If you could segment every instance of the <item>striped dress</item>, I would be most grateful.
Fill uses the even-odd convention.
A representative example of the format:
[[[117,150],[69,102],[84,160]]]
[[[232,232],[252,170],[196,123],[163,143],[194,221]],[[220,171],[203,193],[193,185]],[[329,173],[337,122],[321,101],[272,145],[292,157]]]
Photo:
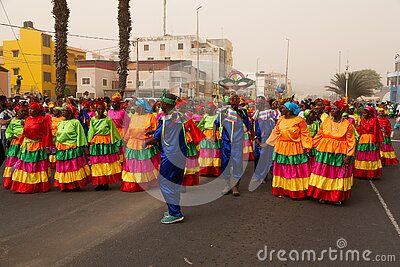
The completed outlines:
[[[22,137],[23,129],[22,120],[17,118],[13,118],[7,127],[5,135],[7,140],[11,140],[11,144],[7,151],[4,171],[3,176],[3,184],[5,189],[10,189],[11,185],[11,179],[13,170],[18,160],[18,156],[23,139]]]
[[[109,117],[101,118],[93,117],[90,122],[90,126],[88,134],[88,141],[90,145],[90,158],[92,173],[92,183],[94,186],[111,184],[119,182],[121,178],[122,169],[120,161],[120,157],[121,137],[115,125]]]
[[[379,178],[382,174],[382,165],[379,146],[383,141],[383,137],[381,129],[377,118],[374,117],[367,120],[365,118],[361,119],[360,125],[357,127],[357,131],[360,135],[360,139],[357,148],[355,166],[354,177],[358,178],[367,179],[375,179]]]
[[[281,117],[278,121],[267,142],[267,144],[274,146],[273,165],[273,171],[272,194],[279,197],[286,196],[295,199],[303,199],[307,197],[307,193],[311,171],[309,159],[304,149],[310,150],[312,147],[312,139],[308,130],[307,125],[303,118],[297,117],[286,119],[285,117]]]
[[[200,171],[200,175],[205,176],[209,176],[218,177],[221,173],[221,153],[220,149],[221,145],[221,136],[219,131],[217,129],[217,138],[216,142],[212,142],[214,124],[216,120],[218,115],[213,116],[206,114],[200,122],[198,126],[203,132],[206,137],[200,143],[199,159]]]
[[[160,159],[157,146],[143,148],[143,144],[152,137],[146,136],[146,132],[151,131],[155,131],[157,127],[157,122],[155,116],[152,114],[148,114],[140,115],[136,113],[131,117],[131,121],[124,138],[127,142],[127,146],[125,150],[125,158],[123,166],[121,191],[128,192],[139,192],[150,188],[157,185],[158,170],[160,165]]]
[[[315,149],[315,161],[309,184],[308,192],[308,196],[316,199],[335,203],[344,201],[351,197],[351,189],[353,185],[353,181],[354,161],[347,167],[342,163],[347,156],[353,157],[355,153],[356,142],[354,134],[354,128],[346,119],[341,122],[335,122],[329,116],[321,125],[321,127],[313,141]]]
[[[51,130],[51,120],[49,116],[39,116],[35,117],[29,117],[25,120],[23,134],[23,139],[17,161],[15,164],[15,169],[12,175],[11,190],[18,193],[34,193],[50,191],[51,186],[50,181],[50,169],[48,157],[46,149],[53,145]]]
[[[85,149],[87,145],[87,139],[81,124],[76,118],[71,120],[64,120],[59,123],[56,135],[56,170],[54,180],[54,186],[59,188],[61,191],[81,189],[85,187],[90,182],[91,172],[85,154]]]
[[[383,142],[381,146],[381,150],[380,152],[382,164],[383,166],[398,165],[399,162],[396,153],[392,144],[391,136],[393,129],[392,130],[392,125],[388,118],[384,117],[379,117],[378,119],[384,138]]]

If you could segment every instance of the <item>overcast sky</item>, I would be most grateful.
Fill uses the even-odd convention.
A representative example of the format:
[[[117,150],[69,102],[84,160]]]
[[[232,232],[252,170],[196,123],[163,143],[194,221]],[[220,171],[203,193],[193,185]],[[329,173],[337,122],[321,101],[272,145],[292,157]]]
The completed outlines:
[[[343,69],[348,55],[351,71],[366,68],[376,69],[383,77],[385,82],[386,72],[394,70],[394,59],[396,52],[400,52],[400,35],[398,31],[400,24],[400,0],[249,0],[245,1],[233,0],[168,0],[168,33],[175,35],[188,34],[196,34],[196,22],[195,9],[202,4],[200,27],[201,36],[208,38],[229,38],[234,44],[234,66],[245,72],[255,72],[257,59],[260,58],[259,70],[285,72],[286,37],[291,38],[291,50],[289,75],[293,82],[296,91],[321,91],[338,69],[339,62],[338,55],[340,49],[343,53]],[[117,0],[68,0],[71,11],[70,26],[70,33],[116,38],[118,34],[117,17]],[[33,20],[36,28],[52,30],[54,22],[51,13],[51,0],[2,0],[13,24],[22,25],[24,20]],[[135,36],[153,36],[162,34],[163,0],[138,0],[132,1],[133,32]],[[69,45],[91,50],[114,46],[116,42],[95,41],[70,37]],[[0,41],[12,38],[12,31],[8,28],[0,25]],[[1,10],[0,22],[5,23],[6,19]]]

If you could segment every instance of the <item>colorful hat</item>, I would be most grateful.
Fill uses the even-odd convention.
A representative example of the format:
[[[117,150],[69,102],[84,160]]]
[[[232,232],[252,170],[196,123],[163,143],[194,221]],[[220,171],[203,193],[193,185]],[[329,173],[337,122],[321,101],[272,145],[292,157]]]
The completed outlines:
[[[120,93],[118,92],[114,94],[113,95],[111,99],[113,100],[111,101],[118,102],[122,101],[122,97]]]

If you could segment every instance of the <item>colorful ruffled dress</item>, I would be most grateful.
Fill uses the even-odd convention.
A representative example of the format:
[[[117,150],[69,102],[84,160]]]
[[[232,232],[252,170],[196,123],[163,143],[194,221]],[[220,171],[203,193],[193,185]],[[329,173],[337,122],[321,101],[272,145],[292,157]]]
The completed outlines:
[[[90,145],[90,158],[92,173],[92,183],[94,186],[111,184],[121,181],[122,169],[120,161],[120,157],[121,137],[117,129],[111,119],[107,117],[100,119],[93,117],[90,122],[90,126],[88,134],[88,141]]]
[[[276,196],[287,196],[293,199],[302,199],[307,197],[307,193],[311,171],[309,159],[304,150],[310,150],[313,144],[311,136],[307,128],[306,122],[300,117],[296,117],[288,119],[281,117],[278,121],[269,139],[267,140],[267,144],[274,146],[273,165],[273,171],[272,194]]]
[[[315,162],[309,183],[308,196],[316,199],[335,203],[344,201],[351,197],[351,190],[353,183],[354,158],[347,168],[344,164],[344,159],[348,156],[353,157],[355,154],[356,142],[353,125],[346,120],[339,122],[334,122],[330,116],[322,123],[319,131],[314,138],[313,143],[316,149]]]
[[[383,142],[381,146],[381,152],[380,150],[381,159],[383,166],[397,165],[399,162],[393,146],[392,143],[391,136],[393,129],[392,130],[392,125],[388,118],[386,117],[378,117],[378,120],[384,137]]]
[[[88,143],[81,123],[76,118],[71,120],[66,120],[62,121],[58,124],[58,128],[56,136],[56,146],[57,150],[56,159],[56,170],[54,180],[54,186],[59,188],[61,191],[68,190],[83,189],[90,181],[91,171],[85,156],[85,149]]]
[[[11,140],[11,144],[7,151],[6,155],[7,157],[5,163],[5,167],[3,177],[3,184],[5,189],[10,189],[11,185],[11,179],[13,170],[18,160],[18,156],[23,139],[22,137],[23,129],[22,120],[17,118],[13,118],[10,122],[6,130],[5,135],[7,140]]]
[[[114,110],[112,109],[108,111],[108,117],[112,120],[116,127],[121,137],[125,136],[124,135],[124,127],[128,126],[129,124],[129,117],[125,110],[122,109],[118,110]],[[124,150],[124,149],[121,142],[120,153],[120,159],[121,163],[123,162]]]
[[[51,131],[51,121],[49,116],[38,116],[36,117],[29,117],[25,120],[23,133],[22,136],[23,140],[20,151],[18,155],[18,160],[15,165],[15,169],[12,175],[11,191],[19,193],[29,193],[46,192],[50,190],[51,186],[49,179],[50,179],[50,172],[48,156],[45,148],[53,147],[53,143]]]
[[[52,120],[51,126],[52,134],[54,143],[55,143],[58,126],[60,122],[65,120],[65,118],[63,117],[51,117],[51,122]],[[50,167],[53,169],[55,169],[56,165],[56,149],[57,148],[53,147],[49,149],[51,149],[51,153],[49,156]]]
[[[218,130],[216,132],[217,138],[216,142],[212,142],[214,124],[216,120],[218,115],[211,116],[206,114],[200,122],[198,126],[200,130],[202,130],[205,137],[200,143],[199,159],[200,171],[200,175],[205,176],[211,176],[218,177],[221,173],[221,153],[220,149],[221,145],[221,136]]]
[[[360,138],[357,148],[355,166],[354,177],[359,178],[370,179],[374,179],[379,178],[382,174],[382,165],[379,146],[378,145],[382,143],[383,137],[378,120],[376,117],[367,120],[364,118],[362,118],[360,124],[357,128]]]
[[[185,129],[185,136],[187,147],[187,154],[185,170],[184,177],[182,184],[182,186],[195,186],[200,184],[200,174],[199,155],[197,147],[203,138],[204,140],[204,135],[191,119],[184,123]]]
[[[123,166],[121,191],[128,192],[139,192],[157,185],[157,179],[159,171],[160,161],[160,157],[158,152],[158,148],[154,146],[143,148],[143,144],[148,140],[151,139],[151,136],[146,136],[146,132],[157,130],[157,122],[153,114],[147,114],[141,115],[137,114],[132,115],[130,124],[125,135],[125,139],[127,142],[127,146],[125,150],[125,160]]]

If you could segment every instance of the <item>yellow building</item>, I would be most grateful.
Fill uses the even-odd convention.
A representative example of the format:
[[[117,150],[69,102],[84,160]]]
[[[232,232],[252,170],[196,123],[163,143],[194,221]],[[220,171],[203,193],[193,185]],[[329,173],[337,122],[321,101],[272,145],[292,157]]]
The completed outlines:
[[[3,66],[11,72],[11,80],[12,94],[15,94],[16,81],[19,74],[23,77],[20,93],[22,94],[26,92],[39,92],[48,94],[52,99],[56,96],[55,92],[56,80],[56,64],[54,63],[55,43],[52,39],[52,36],[37,30],[33,28],[32,22],[24,22],[24,28],[20,28],[20,34],[18,42],[15,40],[7,40],[3,41],[3,45],[0,49],[0,57],[2,60]],[[77,88],[77,68],[76,61],[86,59],[86,52],[80,49],[68,47],[68,73],[66,79],[67,87],[67,94],[75,95]]]

